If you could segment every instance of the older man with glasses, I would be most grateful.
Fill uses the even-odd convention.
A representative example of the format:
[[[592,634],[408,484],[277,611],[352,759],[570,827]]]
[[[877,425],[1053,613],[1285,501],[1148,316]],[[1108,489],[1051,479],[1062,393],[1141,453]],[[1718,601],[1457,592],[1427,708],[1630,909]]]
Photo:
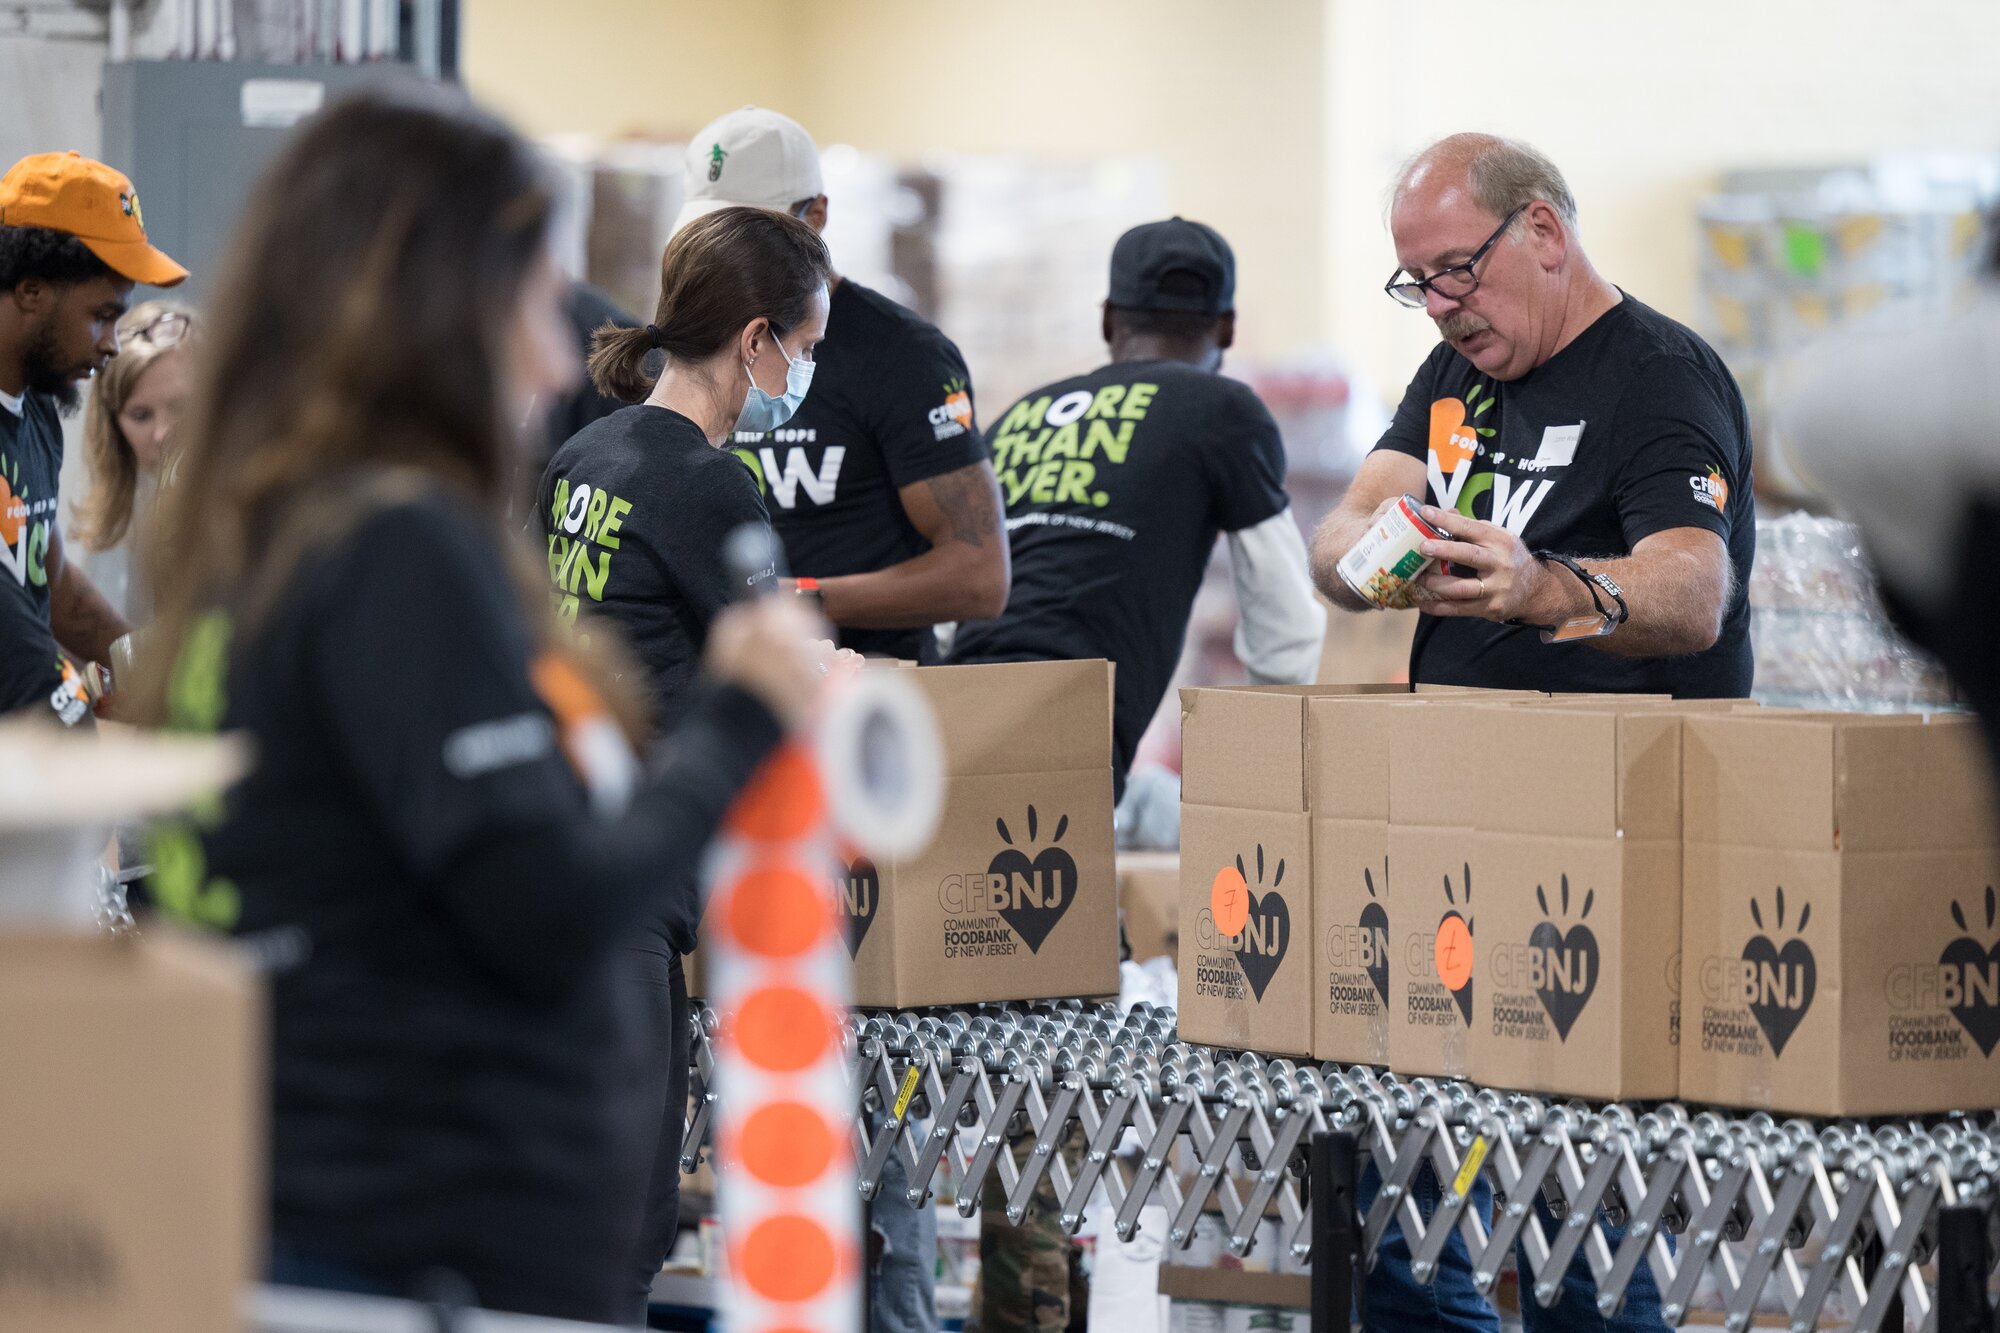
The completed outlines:
[[[1616,288],[1596,271],[1580,246],[1575,201],[1559,170],[1532,147],[1487,135],[1461,133],[1424,148],[1399,173],[1389,222],[1398,262],[1387,295],[1433,319],[1442,339],[1413,378],[1392,424],[1312,543],[1315,583],[1330,600],[1349,610],[1373,609],[1336,566],[1404,494],[1425,501],[1419,512],[1436,533],[1418,547],[1438,562],[1396,600],[1422,612],[1409,663],[1413,682],[1491,687],[1723,697],[1748,695],[1752,678],[1747,591],[1755,545],[1750,438],[1744,400],[1724,364],[1696,334]],[[1498,1329],[1496,1314],[1475,1288],[1463,1239],[1452,1236],[1429,1287],[1418,1285],[1399,1223],[1385,1235],[1367,1290],[1368,1329]],[[1528,1331],[1661,1328],[1659,1290],[1643,1269],[1627,1288],[1623,1313],[1608,1321],[1598,1312],[1593,1278],[1579,1253],[1550,1309],[1524,1291],[1523,1320]],[[1438,1205],[1441,1187],[1426,1165],[1411,1186],[1412,1201],[1426,1219]],[[1364,1208],[1380,1183],[1371,1171],[1363,1183]],[[1479,1186],[1474,1206],[1490,1210],[1491,1192]],[[1537,1198],[1545,1233],[1556,1223]]]
[[[1313,542],[1315,582],[1333,602],[1353,611],[1372,607],[1336,573],[1336,564],[1400,495],[1428,499],[1423,516],[1444,534],[1422,548],[1439,562],[1412,590],[1423,617],[1413,641],[1410,679],[1427,683],[1705,697],[1746,696],[1752,683],[1747,584],[1755,546],[1749,431],[1742,395],[1721,360],[1695,333],[1622,292],[1596,271],[1580,246],[1574,200],[1558,169],[1530,147],[1485,135],[1458,134],[1424,149],[1400,173],[1389,222],[1399,264],[1387,294],[1435,321],[1442,339],[1411,382],[1393,423]]]

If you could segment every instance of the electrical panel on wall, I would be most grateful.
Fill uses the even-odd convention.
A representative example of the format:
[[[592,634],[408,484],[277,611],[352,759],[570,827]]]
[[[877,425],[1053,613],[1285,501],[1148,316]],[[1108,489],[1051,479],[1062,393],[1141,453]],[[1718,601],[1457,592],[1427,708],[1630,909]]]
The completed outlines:
[[[192,277],[175,295],[196,302],[204,298],[254,183],[300,122],[325,105],[359,89],[421,78],[413,68],[399,63],[266,65],[224,61],[136,61],[105,66],[103,158],[134,179],[152,241],[190,267]]]

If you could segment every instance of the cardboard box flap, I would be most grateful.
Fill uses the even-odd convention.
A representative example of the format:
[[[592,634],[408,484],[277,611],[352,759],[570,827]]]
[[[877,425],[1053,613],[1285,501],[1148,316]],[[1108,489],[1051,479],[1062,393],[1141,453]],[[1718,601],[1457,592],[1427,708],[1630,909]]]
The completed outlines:
[[[1305,811],[1304,720],[1307,693],[1302,690],[1200,688],[1181,691],[1182,729],[1183,803],[1227,808]]]
[[[1313,698],[1307,705],[1308,767],[1308,798],[1311,809],[1319,818],[1385,820],[1389,819],[1389,771],[1399,718],[1407,716],[1412,708],[1424,706],[1414,697]]]
[[[1835,726],[1835,842],[1844,850],[1983,848],[1999,846],[1993,822],[1994,796],[1990,773],[1977,727],[1954,718],[1940,717],[1927,721],[1911,717],[1905,726]]]
[[[1489,715],[1497,727],[1504,716],[1531,718],[1540,710],[1509,701],[1478,696],[1433,696],[1420,706],[1398,712],[1392,720],[1394,730],[1389,768],[1389,819],[1395,824],[1473,828],[1481,811],[1490,809],[1502,768],[1518,769],[1521,756],[1495,754],[1485,744],[1469,745],[1463,731],[1478,718],[1483,726]]]
[[[1995,846],[1992,786],[1975,726],[1955,715],[1875,715],[1766,711],[1688,718],[1684,762],[1685,837],[1691,843],[1823,851]]]
[[[937,715],[948,775],[1043,773],[1110,767],[1112,752],[1112,664],[1101,659],[931,667],[916,668],[909,675],[926,693]]]
[[[1181,690],[1183,803],[1230,808],[1298,812],[1307,809],[1308,790],[1305,769],[1305,709],[1309,700],[1320,697],[1410,698],[1408,687],[1394,684],[1340,684],[1293,686],[1216,687]]]
[[[1833,847],[1834,757],[1832,729],[1814,722],[1783,719],[1766,712],[1690,717],[1684,724],[1683,782],[1684,834],[1687,843],[1827,850]]]
[[[1456,736],[1448,748],[1477,777],[1477,794],[1462,818],[1480,829],[1566,836],[1617,836],[1677,842],[1681,835],[1681,793],[1680,716],[1646,707],[1631,712],[1566,705],[1521,705],[1462,708],[1452,723],[1426,731],[1419,745],[1433,748]],[[1406,803],[1422,798],[1414,782],[1400,787]],[[1440,822],[1412,814],[1406,804],[1397,822]]]

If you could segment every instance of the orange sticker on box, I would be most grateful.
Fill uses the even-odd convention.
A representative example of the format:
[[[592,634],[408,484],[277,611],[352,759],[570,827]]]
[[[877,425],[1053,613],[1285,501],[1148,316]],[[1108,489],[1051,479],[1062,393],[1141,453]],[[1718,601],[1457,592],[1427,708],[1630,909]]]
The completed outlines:
[[[1247,924],[1249,912],[1249,893],[1243,874],[1233,866],[1225,866],[1212,881],[1210,907],[1211,915],[1219,933],[1225,936],[1239,935]]]
[[[1463,989],[1471,977],[1473,966],[1473,943],[1471,933],[1464,919],[1455,913],[1449,913],[1440,923],[1435,939],[1434,951],[1437,971],[1440,979],[1449,990],[1456,991]]]

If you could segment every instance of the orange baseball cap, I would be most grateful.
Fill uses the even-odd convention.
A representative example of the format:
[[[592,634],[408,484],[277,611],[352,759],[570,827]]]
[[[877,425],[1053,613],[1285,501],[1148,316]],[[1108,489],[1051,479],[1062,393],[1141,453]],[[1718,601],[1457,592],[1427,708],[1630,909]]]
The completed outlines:
[[[128,177],[108,166],[73,152],[35,154],[20,160],[0,178],[0,225],[36,227],[71,233],[115,272],[138,283],[160,287],[176,286],[188,276],[188,270],[148,242],[137,194]]]

